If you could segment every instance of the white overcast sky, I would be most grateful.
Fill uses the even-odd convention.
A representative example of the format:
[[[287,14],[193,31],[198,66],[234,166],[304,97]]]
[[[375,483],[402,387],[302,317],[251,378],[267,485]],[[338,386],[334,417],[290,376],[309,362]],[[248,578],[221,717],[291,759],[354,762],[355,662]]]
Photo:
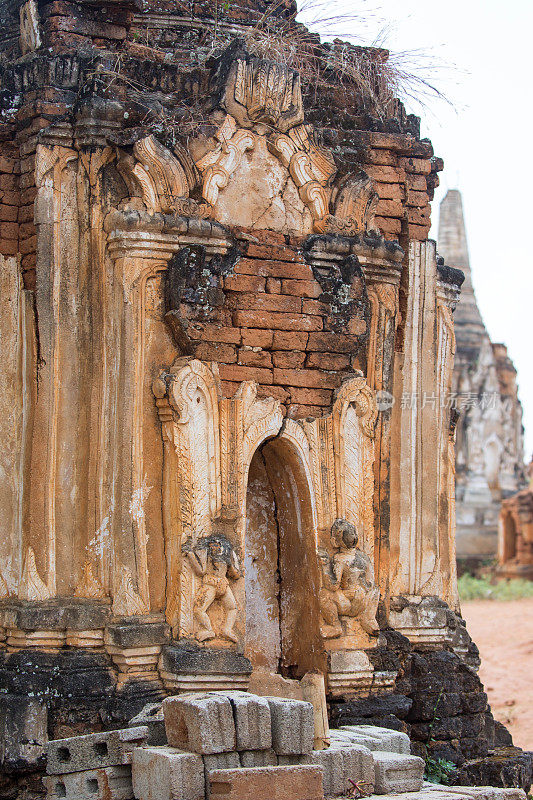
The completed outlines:
[[[425,50],[422,60],[450,65],[432,74],[438,86],[454,104],[454,108],[439,100],[425,101],[430,105],[422,114],[422,135],[432,139],[436,155],[442,156],[446,165],[433,204],[433,238],[437,237],[438,205],[448,188],[457,188],[462,192],[474,287],[480,309],[492,341],[505,343],[518,371],[519,393],[524,409],[527,462],[533,450],[533,120],[533,0],[375,0],[331,0],[319,10],[307,12],[307,17],[359,12],[370,21],[366,26],[353,20],[337,25],[337,36],[345,29],[369,45],[383,29],[383,19],[388,25],[384,45],[396,52]],[[314,6],[317,0],[300,0],[300,8],[307,2]]]

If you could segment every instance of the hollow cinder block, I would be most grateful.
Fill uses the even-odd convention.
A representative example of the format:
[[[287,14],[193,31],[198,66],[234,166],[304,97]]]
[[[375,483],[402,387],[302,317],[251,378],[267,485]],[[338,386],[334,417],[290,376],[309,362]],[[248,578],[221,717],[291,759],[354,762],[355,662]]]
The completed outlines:
[[[274,697],[267,697],[271,715],[272,729],[272,748],[280,755],[297,755],[310,753],[313,749],[314,735],[314,717],[312,704],[301,701]]]
[[[205,792],[204,765],[201,756],[191,753],[183,752],[167,746],[136,748],[132,756],[132,778],[134,794],[137,800],[203,800]]]
[[[424,762],[421,758],[405,754],[381,752],[373,752],[375,771],[375,794],[395,794],[403,792],[415,792],[420,790],[423,784]]]
[[[238,751],[231,751],[233,752],[204,755],[203,760],[205,784],[206,798],[209,798],[210,776],[213,771],[224,770],[234,770],[240,768],[241,764]]]
[[[133,749],[146,743],[148,736],[148,727],[142,727],[123,729],[49,741],[46,746],[47,756],[47,774],[64,774],[94,769],[98,769],[130,763]]]
[[[133,800],[134,797],[130,765],[123,765],[63,774],[56,774],[47,776],[42,780],[47,788],[47,800]]]
[[[353,786],[350,781],[364,783],[364,790],[368,795],[373,791],[375,783],[375,772],[373,756],[368,748],[358,745],[333,743],[330,748],[313,752],[302,757],[302,763],[319,765],[323,768],[323,785],[325,797],[350,796],[353,792]]]
[[[236,735],[232,707],[228,698],[221,694],[211,693],[191,693],[167,698],[163,701],[163,710],[167,739],[170,746],[183,750],[204,755],[232,751],[236,749]]]
[[[150,703],[144,706],[142,710],[133,718],[128,723],[128,727],[133,727],[146,726],[149,732],[147,744],[153,746],[162,746],[167,744],[163,712],[161,702],[157,703]]]

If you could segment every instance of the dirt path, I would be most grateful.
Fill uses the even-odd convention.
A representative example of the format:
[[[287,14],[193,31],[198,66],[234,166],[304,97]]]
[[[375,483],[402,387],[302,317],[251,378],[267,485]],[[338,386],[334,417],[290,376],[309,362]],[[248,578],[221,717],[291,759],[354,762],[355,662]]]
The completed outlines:
[[[479,648],[481,657],[480,677],[485,686],[494,716],[508,727],[513,737],[514,744],[526,750],[533,750],[533,597],[521,600],[504,602],[488,601],[469,601],[461,604],[469,633]]]

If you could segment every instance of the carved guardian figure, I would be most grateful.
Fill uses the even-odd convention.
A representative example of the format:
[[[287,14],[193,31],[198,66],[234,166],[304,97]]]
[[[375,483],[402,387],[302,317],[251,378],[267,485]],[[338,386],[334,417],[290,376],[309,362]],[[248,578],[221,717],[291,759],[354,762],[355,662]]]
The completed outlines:
[[[196,546],[188,550],[185,544],[184,550],[195,574],[202,578],[202,583],[196,595],[194,603],[194,616],[198,627],[194,637],[201,642],[213,639],[217,636],[207,612],[215,601],[219,601],[224,611],[225,620],[220,632],[220,636],[234,642],[238,641],[233,629],[235,624],[238,608],[236,600],[230,585],[230,580],[238,580],[242,574],[238,557],[233,547],[225,536],[210,536],[199,540]]]
[[[320,607],[323,624],[321,628],[322,637],[327,639],[339,637],[343,634],[342,617],[350,617],[357,620],[365,632],[371,635],[379,630],[376,615],[380,592],[375,582],[373,566],[368,556],[357,547],[358,539],[355,526],[343,519],[338,519],[333,524],[331,530],[331,543],[334,553],[330,558],[326,553],[320,556],[322,567],[322,587],[320,595]]]

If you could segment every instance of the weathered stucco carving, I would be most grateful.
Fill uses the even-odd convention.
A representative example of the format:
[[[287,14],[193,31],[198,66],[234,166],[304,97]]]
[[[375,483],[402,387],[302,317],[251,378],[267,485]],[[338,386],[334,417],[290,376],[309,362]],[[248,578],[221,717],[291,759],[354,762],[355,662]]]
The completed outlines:
[[[368,635],[377,634],[379,627],[376,616],[380,593],[374,579],[374,569],[369,557],[357,547],[358,539],[355,526],[345,520],[340,519],[335,521],[331,529],[331,543],[333,556],[324,551],[320,554],[322,567],[322,584],[320,596],[320,607],[323,623],[321,629],[322,636],[327,639],[337,638],[347,632],[343,626],[343,620],[346,628],[346,619],[355,619]]]
[[[201,584],[194,599],[194,614],[196,625],[194,633],[196,639],[201,642],[213,639],[217,636],[207,612],[216,600],[221,604],[224,616],[219,635],[233,642],[239,641],[233,631],[238,611],[238,606],[230,582],[237,580],[242,576],[238,557],[231,543],[226,537],[214,535],[200,539],[194,548],[189,550],[185,544],[183,548],[195,574],[201,578]]]
[[[104,599],[106,595],[104,590],[100,583],[94,575],[92,565],[90,561],[86,560],[83,565],[81,578],[75,590],[75,596],[81,598],[100,599]]]
[[[330,564],[330,597],[329,636],[333,635],[332,609],[338,607],[338,615],[356,620],[364,632],[374,631],[375,606],[380,593],[373,583],[371,563],[373,551],[373,437],[377,412],[375,395],[359,374],[347,381],[338,392],[330,417],[302,422],[284,420],[278,400],[257,397],[257,385],[244,381],[232,398],[222,398],[216,367],[191,358],[178,359],[169,372],[162,372],[153,385],[162,426],[165,451],[163,497],[168,575],[167,619],[181,637],[222,644],[242,642],[244,634],[243,620],[237,617],[238,608],[244,609],[241,563],[245,547],[244,535],[248,473],[252,458],[267,440],[287,442],[298,461],[303,491],[309,502],[312,527],[305,532],[314,554],[319,543],[316,525],[328,531],[341,514],[346,528],[361,530],[363,550],[338,550]],[[356,632],[348,626],[346,646],[356,646]],[[366,599],[359,596],[362,586],[369,593]],[[365,573],[355,577],[356,565]]]
[[[21,600],[37,601],[41,601],[49,599],[53,595],[47,585],[41,578],[37,570],[35,554],[33,548],[29,547],[27,551],[19,587],[18,595]]]
[[[262,130],[273,127],[283,132],[294,126],[303,122],[304,115],[299,74],[284,65],[256,58],[238,57],[232,63],[228,76],[222,103],[228,113],[232,115],[242,127],[264,126]]]
[[[119,577],[117,581],[118,587],[113,599],[113,611],[116,616],[122,616],[143,615],[148,613],[148,609],[145,602],[136,590],[131,570],[123,565],[120,567]]]

